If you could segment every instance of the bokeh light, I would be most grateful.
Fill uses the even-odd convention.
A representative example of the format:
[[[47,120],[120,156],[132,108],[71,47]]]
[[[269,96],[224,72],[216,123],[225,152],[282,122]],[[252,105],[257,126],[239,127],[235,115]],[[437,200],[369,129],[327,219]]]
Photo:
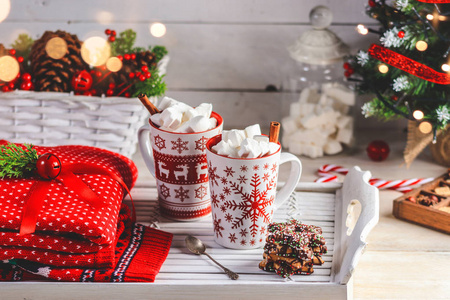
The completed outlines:
[[[85,40],[85,41],[82,45],[81,49],[81,53],[83,60],[87,63],[92,66],[99,66],[105,64],[108,59],[111,55],[111,49],[109,44],[106,39],[98,36],[94,36]]]
[[[63,39],[59,37],[55,37],[50,39],[47,43],[45,48],[47,55],[54,59],[60,59],[64,57],[68,51],[68,47],[66,41]]]
[[[449,72],[450,70],[450,65],[448,64],[443,64],[441,67],[441,69],[445,72]]]
[[[420,120],[424,118],[424,114],[423,112],[419,110],[415,110],[413,113],[413,117],[417,120]]]
[[[435,18],[434,17],[432,14],[427,14],[426,18],[431,21]]]
[[[432,131],[432,127],[431,123],[424,121],[426,122],[421,122],[419,126],[419,131],[425,134],[427,134],[431,132]]]
[[[111,57],[107,60],[106,65],[106,67],[109,71],[113,72],[117,72],[121,69],[123,64],[121,60],[119,58],[115,57]]]
[[[14,57],[7,55],[0,57],[0,80],[7,82],[9,82],[15,79],[19,73],[20,71],[20,67],[18,62]]]
[[[0,0],[0,23],[4,21],[8,16],[10,12],[11,5],[10,4],[10,0]]]
[[[388,72],[389,71],[389,67],[388,66],[384,64],[380,64],[378,67],[379,72],[384,74]]]
[[[156,22],[157,23],[152,23],[150,26],[150,32],[153,36],[158,38],[164,36],[166,33],[166,27],[164,24]]]
[[[364,25],[360,24],[358,25],[357,25],[356,29],[358,33],[360,33],[362,35],[367,35],[369,31],[368,30]]]
[[[416,44],[416,49],[419,51],[424,51],[428,48],[428,44],[424,41],[418,41]]]

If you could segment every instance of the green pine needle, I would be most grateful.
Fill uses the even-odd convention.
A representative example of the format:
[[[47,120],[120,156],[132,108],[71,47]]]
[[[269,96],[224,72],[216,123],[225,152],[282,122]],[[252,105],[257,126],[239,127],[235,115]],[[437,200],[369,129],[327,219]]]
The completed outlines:
[[[29,176],[35,170],[38,157],[37,153],[32,144],[24,144],[26,149],[22,149],[22,148],[14,144],[9,143],[9,144],[0,146],[0,178],[23,178]]]
[[[150,78],[143,81],[137,82],[133,87],[133,91],[132,93],[133,97],[137,97],[138,95],[142,93],[150,97],[156,96],[160,96],[164,94],[166,90],[166,83],[163,81],[164,75],[160,76],[157,69],[153,69],[149,71],[152,74]]]

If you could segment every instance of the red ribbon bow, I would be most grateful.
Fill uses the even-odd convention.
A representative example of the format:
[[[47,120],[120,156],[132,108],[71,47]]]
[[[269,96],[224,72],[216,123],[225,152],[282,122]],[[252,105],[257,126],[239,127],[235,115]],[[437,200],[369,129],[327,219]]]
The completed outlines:
[[[78,177],[74,174],[98,174],[108,176],[120,183],[130,196],[133,214],[133,222],[135,222],[135,209],[129,189],[122,179],[114,173],[97,166],[84,163],[77,163],[73,164],[63,165],[61,172],[55,180],[60,182],[71,190],[77,193],[82,200],[86,202],[94,209],[100,209],[102,205],[102,200],[97,193],[96,193]],[[25,204],[23,210],[22,218],[20,228],[20,235],[23,235],[35,232],[37,218],[42,207],[51,181],[38,180],[33,185],[25,198]]]

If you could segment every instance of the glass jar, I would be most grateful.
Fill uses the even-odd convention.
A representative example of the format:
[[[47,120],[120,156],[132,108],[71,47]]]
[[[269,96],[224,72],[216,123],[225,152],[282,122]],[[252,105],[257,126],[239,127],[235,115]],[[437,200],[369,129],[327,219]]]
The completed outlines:
[[[329,8],[322,6],[317,6],[310,11],[310,20],[313,28],[302,34],[292,46],[288,48],[291,56],[295,61],[284,70],[285,77],[283,81],[282,130],[282,146],[293,154],[308,156],[312,158],[336,154],[342,151],[345,147],[353,144],[353,124],[352,107],[355,103],[355,93],[345,83],[343,73],[343,57],[349,54],[349,48],[334,33],[327,29],[332,20],[332,14]]]

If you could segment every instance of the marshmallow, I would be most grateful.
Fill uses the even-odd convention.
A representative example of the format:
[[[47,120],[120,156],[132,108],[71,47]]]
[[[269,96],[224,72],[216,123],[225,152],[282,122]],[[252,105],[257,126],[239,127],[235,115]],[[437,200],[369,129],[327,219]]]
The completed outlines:
[[[353,122],[353,117],[344,115],[339,117],[336,123],[336,126],[340,129],[348,127],[350,127]]]
[[[276,143],[270,142],[269,145],[269,154],[271,154],[275,153],[280,149],[280,145]]]
[[[161,119],[161,114],[159,113],[157,113],[150,116],[150,118],[151,122],[156,125],[159,126],[161,126],[161,122],[160,117]]]
[[[222,139],[230,143],[231,146],[236,148],[240,146],[241,142],[247,137],[245,137],[245,133],[243,130],[239,130],[233,129],[229,131],[223,131],[222,135]],[[224,134],[225,132],[225,136]]]
[[[295,118],[291,117],[284,117],[281,122],[283,126],[282,127],[283,131],[285,134],[289,134],[292,133],[298,129],[297,124]]]
[[[212,110],[212,104],[208,103],[203,103],[201,104],[195,108],[196,113],[205,117],[208,118],[211,116]]]
[[[188,121],[190,132],[201,132],[206,131],[209,129],[210,125],[210,121],[209,117],[206,117],[202,115],[199,115],[195,117]]]
[[[158,104],[157,108],[161,111],[162,111],[171,106],[177,104],[175,103],[179,103],[180,102],[176,100],[168,97],[164,97]]]
[[[349,145],[350,145],[353,139],[353,134],[351,129],[349,128],[341,128],[343,129],[339,129],[338,134],[337,132],[336,140],[344,144]]]
[[[193,108],[189,108],[191,109],[186,110],[183,114],[182,122],[185,122],[195,117],[200,114]]]
[[[209,128],[207,129],[211,130],[209,129],[213,129],[217,126],[217,122],[218,123],[216,118],[212,117],[210,118],[209,119]]]
[[[256,135],[252,137],[254,138],[253,139],[259,142],[262,142],[269,143],[269,137],[264,135]]]
[[[261,135],[261,130],[259,124],[255,124],[250,126],[249,126],[244,129],[245,133],[247,138],[253,138],[253,136],[257,135]]]
[[[173,130],[177,128],[181,123],[183,115],[182,111],[177,107],[176,106],[172,106],[163,110],[160,116],[160,120],[161,126],[172,129]]]
[[[313,145],[303,145],[303,154],[312,158],[322,157],[323,155],[323,151],[322,147],[317,146]]]
[[[227,142],[223,140],[222,140],[211,148],[213,151],[220,155],[224,155],[228,156],[232,155],[236,155],[236,150]]]
[[[331,83],[333,84],[324,84],[322,88],[325,94],[349,106],[351,106],[355,105],[355,94],[353,91],[346,87],[341,84],[335,83]]]
[[[295,102],[290,104],[290,116],[294,118],[297,118],[302,116],[301,109],[301,104],[299,102]]]
[[[245,138],[242,142],[238,151],[238,153],[240,157],[251,158],[256,158],[260,156],[262,152],[261,150],[260,143],[251,138]]]
[[[340,142],[334,139],[328,138],[326,143],[323,148],[323,151],[328,155],[333,155],[338,153],[342,151],[343,149],[343,148]]]
[[[268,141],[259,141],[255,139],[253,140],[258,141],[260,149],[261,149],[261,153],[260,155],[261,157],[266,155],[270,153],[270,149],[268,139],[266,140]]]
[[[303,153],[303,143],[300,141],[292,139],[290,139],[288,144],[289,152],[296,155],[302,155]]]

